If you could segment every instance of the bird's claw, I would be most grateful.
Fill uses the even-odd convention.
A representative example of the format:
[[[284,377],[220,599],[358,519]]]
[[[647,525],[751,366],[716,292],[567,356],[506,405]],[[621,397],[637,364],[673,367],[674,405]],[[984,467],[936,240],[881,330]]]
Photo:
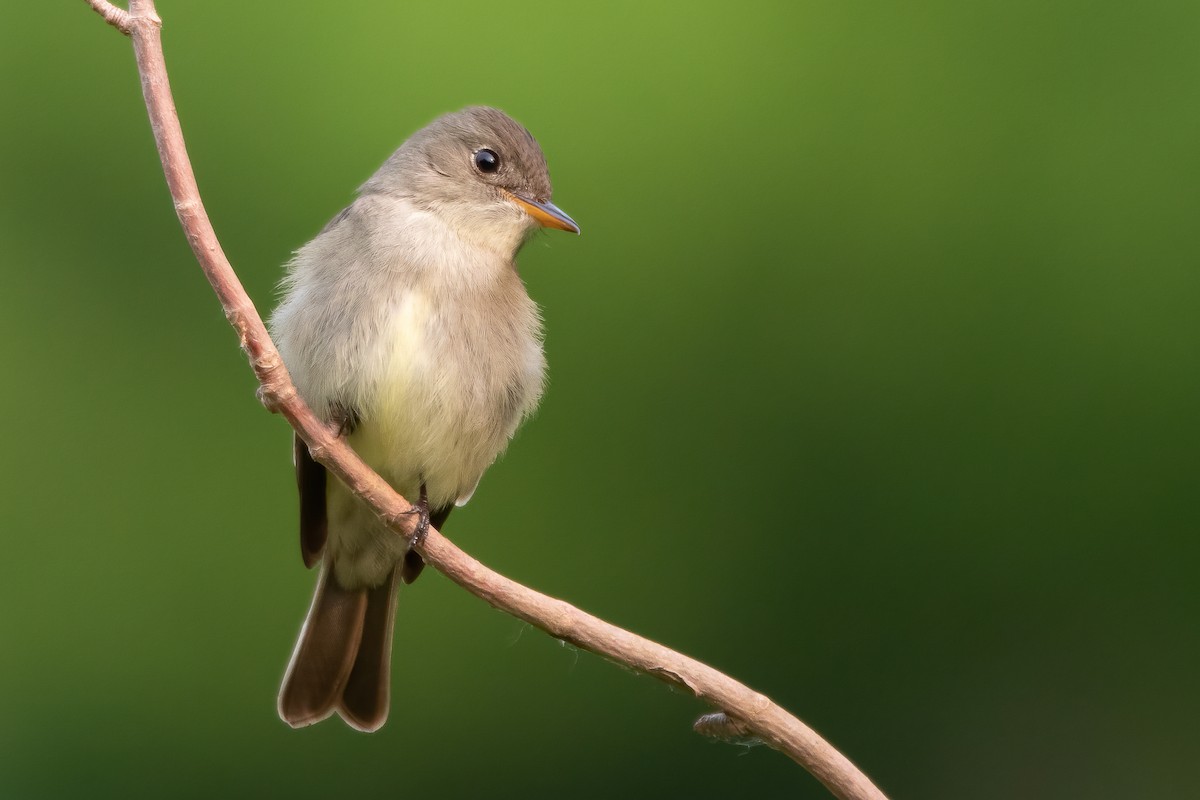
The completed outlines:
[[[409,539],[409,550],[413,549],[421,545],[431,526],[428,498],[426,485],[421,483],[419,502],[409,509],[405,514],[418,514],[418,520],[413,533]]]

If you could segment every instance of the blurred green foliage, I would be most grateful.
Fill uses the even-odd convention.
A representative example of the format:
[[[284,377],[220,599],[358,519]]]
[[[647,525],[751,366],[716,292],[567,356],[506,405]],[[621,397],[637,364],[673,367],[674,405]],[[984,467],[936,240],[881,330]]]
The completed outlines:
[[[540,236],[522,254],[522,272],[546,316],[552,381],[543,406],[447,533],[500,571],[710,662],[779,700],[825,734],[896,798],[1196,798],[1200,659],[1199,421],[1200,6],[1193,3],[610,3],[586,5],[162,3],[170,73],[202,191],[225,248],[263,312],[290,251],[312,236],[405,136],[441,112],[485,101],[527,123],[549,155],[558,203],[582,223],[582,237]],[[252,377],[179,232],[150,139],[128,44],[79,2],[25,4],[0,27],[0,351],[5,367],[0,660],[0,797],[162,796],[825,797],[822,787],[776,753],[706,743],[687,729],[700,704],[529,630],[430,574],[401,596],[392,722],[370,738],[331,722],[294,733],[275,718],[273,698],[313,584],[298,558],[287,430],[254,402]]]

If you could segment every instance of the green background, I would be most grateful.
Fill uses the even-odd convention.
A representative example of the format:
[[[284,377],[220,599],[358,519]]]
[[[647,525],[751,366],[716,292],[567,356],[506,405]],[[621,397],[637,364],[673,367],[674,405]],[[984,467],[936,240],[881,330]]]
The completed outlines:
[[[405,136],[440,113],[480,101],[505,108],[538,135],[551,163],[556,201],[582,224],[583,236],[540,235],[521,254],[522,274],[545,312],[552,380],[541,410],[446,532],[499,571],[704,660],[772,696],[827,736],[895,798],[1200,797],[1199,420],[1200,7],[1195,3],[392,3],[161,2],[172,81],[201,188],[223,245],[262,312],[272,307],[281,263],[328,220]],[[299,562],[288,429],[255,402],[253,378],[179,231],[154,152],[127,42],[78,1],[14,5],[0,27],[0,417],[4,422],[0,507],[0,797],[826,797],[823,788],[779,753],[710,743],[688,731],[700,703],[556,642],[429,574],[401,596],[392,721],[370,737],[332,722],[293,732],[275,718],[274,696],[314,582]]]

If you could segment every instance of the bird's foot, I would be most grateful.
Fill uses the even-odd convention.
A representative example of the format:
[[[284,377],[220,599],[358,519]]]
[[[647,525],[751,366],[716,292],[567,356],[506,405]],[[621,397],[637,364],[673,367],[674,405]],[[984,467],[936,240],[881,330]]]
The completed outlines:
[[[411,550],[419,546],[423,541],[431,526],[427,486],[422,482],[420,489],[420,496],[418,502],[408,510],[405,514],[418,514],[418,520],[413,533],[409,540],[409,549]]]
[[[345,438],[355,431],[360,421],[356,411],[339,403],[334,403],[331,408],[330,422],[335,431],[338,438]]]

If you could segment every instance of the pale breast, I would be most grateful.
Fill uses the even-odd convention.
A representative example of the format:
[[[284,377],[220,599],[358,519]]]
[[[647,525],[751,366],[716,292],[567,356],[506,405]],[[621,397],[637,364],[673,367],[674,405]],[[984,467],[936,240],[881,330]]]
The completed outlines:
[[[533,410],[542,391],[544,364],[537,310],[518,280],[506,280],[449,295],[443,292],[405,288],[393,297],[374,352],[367,355],[375,378],[368,406],[362,410],[363,420],[353,442],[366,460],[382,472],[399,490],[412,497],[424,481],[434,508],[467,499],[490,463],[501,453],[523,417]]]

